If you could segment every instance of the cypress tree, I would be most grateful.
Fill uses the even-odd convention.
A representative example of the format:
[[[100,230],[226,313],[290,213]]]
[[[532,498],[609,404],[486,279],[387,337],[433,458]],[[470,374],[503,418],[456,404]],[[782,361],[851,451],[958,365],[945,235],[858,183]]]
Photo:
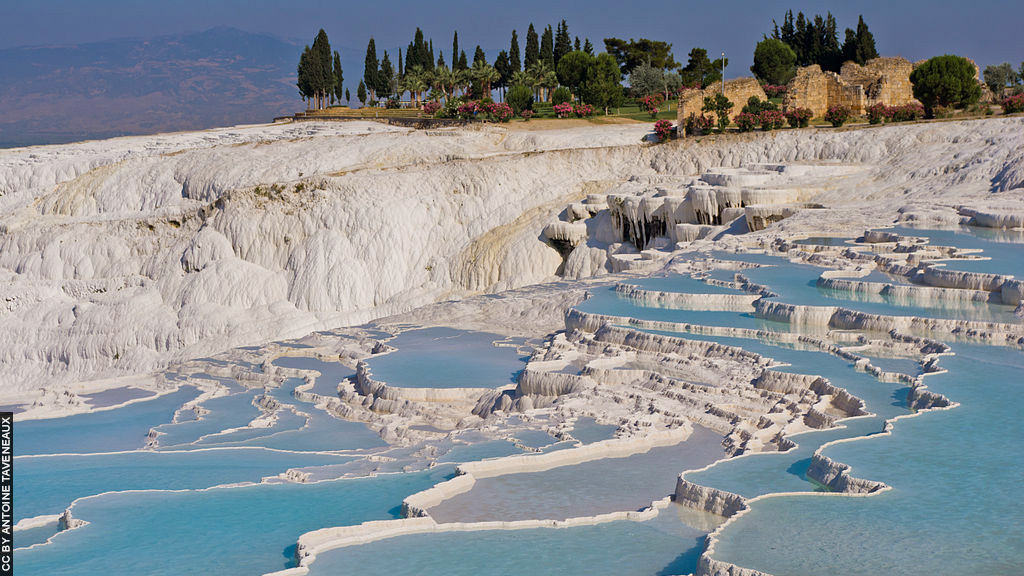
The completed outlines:
[[[477,45],[475,50],[473,63],[475,66],[478,62],[482,62],[486,63],[486,57],[484,52],[481,47]]]
[[[458,37],[456,30],[453,37],[452,62],[452,70],[458,70],[458,61],[460,52],[458,45]]]
[[[446,64],[443,55],[443,51],[439,51],[437,60],[436,64],[436,67],[439,68],[446,67]]]
[[[509,54],[509,60],[510,74],[522,70],[518,37],[516,30],[513,29]]]
[[[856,60],[862,64],[872,59],[879,57],[876,47],[873,35],[869,30],[861,15],[859,18],[856,33]]]
[[[357,97],[361,104],[361,105],[365,105],[367,99],[366,86],[363,80],[361,80],[357,88]]]
[[[405,76],[405,70],[411,69],[412,66],[409,60],[411,58],[413,50],[412,49],[412,45],[410,42],[409,48],[406,53],[406,58],[405,63],[403,69],[403,57],[401,48],[399,48],[398,59],[397,58],[398,68],[398,76],[401,78]]]
[[[465,70],[469,69],[468,61],[467,56],[464,50],[460,52],[458,64],[458,70]]]
[[[394,70],[387,51],[385,50],[381,63],[380,70],[378,77],[377,96],[383,98],[389,98],[393,96]]]
[[[574,46],[574,51],[580,51],[581,49],[581,45],[580,40],[578,36],[575,37]]]
[[[378,85],[379,63],[377,57],[374,39],[371,37],[368,44],[364,64],[364,74],[363,79],[365,83],[364,89],[369,89],[371,99],[375,99],[376,89]]]
[[[348,103],[352,102],[351,101],[351,97],[349,89],[346,88],[345,91],[345,101]]]
[[[429,44],[429,52],[426,59],[426,65],[425,69],[430,70],[434,70],[434,50],[432,42],[432,39],[430,39]]]
[[[594,49],[592,44],[588,37],[587,39],[586,37],[584,44],[583,51],[588,54],[590,55],[594,55]]]
[[[540,58],[540,50],[538,36],[532,23],[531,23],[528,29],[523,64],[526,70],[530,69]]]
[[[307,102],[307,110],[309,105],[310,99],[313,94],[311,76],[311,49],[307,44],[302,53],[297,68],[297,86],[303,99]]]
[[[499,53],[493,65],[493,66],[500,76],[496,87],[503,90],[507,86],[512,74],[508,52],[502,49]],[[502,99],[504,99],[504,92],[502,92]]]
[[[343,72],[339,52],[335,50],[334,52],[333,65],[333,73],[335,82],[334,89],[334,94],[338,101],[340,102],[342,98],[342,94],[344,89],[343,84]]]
[[[541,45],[540,58],[547,64],[550,69],[554,69],[553,33],[550,24],[545,29],[541,37]]]
[[[568,30],[567,21],[563,19],[558,26],[558,30],[554,42],[554,47],[553,51],[555,68],[564,55],[572,51],[572,42]]]

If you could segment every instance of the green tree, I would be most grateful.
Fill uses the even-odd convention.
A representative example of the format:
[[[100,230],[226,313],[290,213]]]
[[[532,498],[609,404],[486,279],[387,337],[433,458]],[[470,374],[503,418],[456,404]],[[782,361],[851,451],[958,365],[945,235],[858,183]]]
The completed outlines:
[[[604,109],[607,116],[609,108],[619,106],[624,98],[623,89],[621,83],[621,76],[620,67],[615,57],[607,53],[601,53],[592,60],[588,69],[581,91],[582,101]]]
[[[511,70],[509,56],[505,50],[499,51],[499,53],[493,65],[498,74],[498,79],[495,87],[502,91],[502,100],[504,100],[504,91],[507,87],[511,76]]]
[[[711,61],[708,57],[706,49],[694,47],[689,53],[687,66],[681,70],[681,76],[684,86],[694,86],[698,85],[703,88],[718,82],[722,79],[723,60],[721,58]],[[724,65],[728,66],[728,59],[724,59]]]
[[[458,58],[460,53],[459,49],[458,40],[458,35],[456,30],[453,36],[452,62],[452,69],[457,71],[459,70],[458,63]]]
[[[634,68],[629,76],[629,80],[632,96],[640,98],[666,92],[667,90],[664,71],[646,62]]]
[[[1009,63],[1005,62],[998,65],[991,65],[986,67],[983,73],[984,82],[997,97],[1001,98],[1003,97],[1007,87],[1018,85],[1019,78],[1018,74]]]
[[[435,69],[432,77],[433,83],[433,87],[444,95],[446,99],[450,97],[454,91],[456,85],[458,81],[457,73],[453,70],[442,64]]]
[[[565,55],[560,61],[557,68],[557,74],[559,82],[570,89],[573,95],[577,98],[580,96],[580,89],[587,75],[587,72],[594,58],[582,51],[573,51]]]
[[[437,59],[435,68],[445,67],[446,63],[443,56],[443,51],[439,51],[438,53],[438,57]]]
[[[377,56],[374,39],[371,37],[368,43],[364,64],[364,72],[363,81],[365,84],[365,88],[369,90],[371,100],[376,99],[375,95],[378,84],[379,66],[379,62]]]
[[[334,92],[335,84],[332,66],[332,54],[327,34],[324,30],[320,29],[310,49],[307,64],[309,82],[313,94],[314,108],[319,109],[326,108],[329,97]]]
[[[550,24],[545,29],[541,36],[540,55],[541,60],[552,70],[555,68],[555,61],[553,47],[553,34]]]
[[[346,88],[345,91],[345,100],[347,103],[351,103],[351,97],[350,92],[348,88]]]
[[[569,89],[565,86],[558,86],[554,91],[553,89],[551,100],[553,105],[556,105],[569,102],[570,104],[573,100],[573,96]]]
[[[517,84],[512,86],[507,95],[506,101],[513,110],[515,114],[520,114],[522,110],[532,109],[533,101],[533,91],[529,86],[522,84]],[[519,70],[519,74],[524,73]]]
[[[520,53],[519,41],[516,30],[513,30],[510,46],[509,57],[509,64],[510,74],[522,70],[522,63]]]
[[[479,45],[477,45],[474,53],[473,64],[475,66],[480,62],[486,63],[486,57],[485,53]]]
[[[594,49],[592,44],[587,37],[584,44],[583,51],[589,55],[594,56]],[[1021,65],[1024,66],[1024,64]]]
[[[853,61],[862,65],[868,61],[878,57],[874,39],[872,34],[869,30],[861,15],[859,18],[856,31],[847,28],[845,32],[845,39],[842,48],[843,61]]]
[[[671,49],[673,44],[642,38],[635,41],[631,39],[627,41],[616,38],[605,38],[604,42],[608,54],[612,55],[620,67],[621,74],[626,75],[630,74],[633,69],[645,62],[649,62],[652,66],[664,70],[671,70],[680,67],[679,63],[675,61]]]
[[[378,98],[383,99],[387,99],[394,95],[395,89],[395,72],[390,60],[387,50],[385,49],[377,79],[377,84],[375,87],[375,92]]]
[[[303,99],[307,104],[307,110],[312,104],[312,99],[314,92],[314,88],[312,66],[313,66],[310,46],[306,45],[302,53],[297,68],[297,86]]]
[[[718,119],[718,127],[723,132],[730,122],[729,113],[735,105],[731,102],[727,97],[720,93],[709,96],[705,96],[702,111],[714,113]]]
[[[499,81],[500,76],[496,69],[488,64],[485,59],[475,61],[471,71],[475,83],[478,90],[473,91],[485,97],[490,97],[493,83]]]
[[[361,105],[365,105],[367,100],[367,93],[366,86],[363,80],[360,80],[359,84],[357,88],[357,97]]]
[[[524,69],[528,70],[535,65],[540,58],[540,51],[538,35],[537,34],[532,23],[531,23],[528,29],[524,55]]]
[[[457,70],[461,71],[465,71],[469,69],[469,67],[466,53],[463,49],[459,55]]]
[[[568,32],[567,21],[563,19],[558,26],[554,41],[553,56],[554,54],[554,62],[553,67],[557,69],[558,64],[562,58],[572,50],[571,38]]]
[[[765,83],[776,85],[786,84],[796,76],[796,55],[790,47],[782,41],[774,38],[767,38],[756,44],[753,60],[754,64],[750,69],[759,80]]]
[[[909,77],[913,85],[913,95],[924,105],[927,116],[932,117],[936,107],[963,107],[977,101],[982,93],[975,77],[975,68],[968,59],[954,55],[944,55],[931,58],[916,68]]]
[[[558,85],[557,73],[546,64],[545,60],[538,60],[528,72],[532,80],[532,84],[537,92],[539,101],[549,101],[549,91]]]
[[[574,46],[573,50],[576,51],[581,51],[581,45],[580,40],[578,36],[576,36],[574,42]]]
[[[836,20],[830,12],[824,17],[816,15],[810,20],[800,11],[794,21],[791,11],[787,11],[782,28],[775,23],[772,37],[786,43],[795,52],[798,66],[817,64],[823,69],[838,72],[843,62],[844,53],[838,42],[838,33]],[[855,46],[858,41],[863,42],[862,53],[869,54],[868,43],[873,51],[874,41],[865,24],[857,28],[863,32],[859,41],[855,32],[852,40]]]
[[[338,101],[340,102],[344,91],[343,80],[343,72],[339,52],[334,50],[333,57],[334,94]]]

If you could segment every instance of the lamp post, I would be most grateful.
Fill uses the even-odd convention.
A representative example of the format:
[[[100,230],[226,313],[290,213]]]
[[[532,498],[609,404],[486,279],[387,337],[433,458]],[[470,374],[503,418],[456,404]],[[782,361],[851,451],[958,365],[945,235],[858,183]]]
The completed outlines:
[[[721,91],[723,98],[725,95],[725,80],[724,76],[725,68],[725,54],[723,50],[722,55],[722,91]]]

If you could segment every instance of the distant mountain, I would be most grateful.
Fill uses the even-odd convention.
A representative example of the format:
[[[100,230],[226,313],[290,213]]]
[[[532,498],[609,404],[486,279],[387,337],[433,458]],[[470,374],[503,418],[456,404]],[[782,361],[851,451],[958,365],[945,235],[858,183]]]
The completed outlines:
[[[63,142],[135,134],[198,129],[244,123],[265,122],[303,107],[295,85],[295,69],[302,47],[268,35],[248,33],[234,28],[220,27],[197,33],[165,36],[148,39],[127,39],[77,45],[25,47],[0,50],[0,147]]]

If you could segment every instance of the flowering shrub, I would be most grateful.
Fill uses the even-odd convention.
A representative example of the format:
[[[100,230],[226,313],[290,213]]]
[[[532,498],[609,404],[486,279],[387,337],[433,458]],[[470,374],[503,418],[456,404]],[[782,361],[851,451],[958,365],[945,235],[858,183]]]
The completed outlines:
[[[776,98],[784,96],[787,92],[787,85],[767,85],[767,84],[762,87],[765,93],[768,98]]]
[[[653,109],[656,109],[660,107],[664,101],[664,98],[662,94],[658,93],[640,98],[639,103],[641,109],[649,112]]]
[[[669,138],[673,129],[672,123],[668,120],[663,119],[656,122],[654,126],[654,131],[658,138],[659,142],[664,142]]]
[[[714,125],[714,118],[712,117],[702,115],[698,116],[693,113],[691,113],[685,121],[684,129],[686,134],[693,135],[700,135],[710,133]]]
[[[760,118],[756,115],[749,113],[740,113],[733,118],[733,122],[738,126],[741,132],[748,132],[754,130],[760,123]]]
[[[914,103],[909,103],[901,106],[891,107],[886,108],[887,117],[893,121],[897,122],[918,120],[924,117],[924,109],[922,105]]]
[[[768,131],[779,128],[781,128],[785,125],[786,121],[785,115],[781,111],[775,110],[763,110],[757,115],[762,129]]]
[[[576,116],[583,118],[592,116],[594,112],[593,106],[586,104],[580,104],[575,106],[573,110]]]
[[[557,104],[553,106],[553,110],[558,118],[566,118],[573,113],[573,107],[571,103],[565,102],[566,103]]]
[[[484,108],[491,120],[498,122],[509,122],[514,114],[512,108],[507,103],[501,102],[489,102],[484,105]]]
[[[1008,114],[1024,112],[1024,92],[1013,96],[1007,97],[1000,101],[1000,105],[1002,106],[1004,113]]]
[[[467,119],[475,117],[481,110],[478,102],[476,101],[470,100],[458,106],[457,111],[458,117],[462,119]]]
[[[833,127],[840,127],[849,120],[851,113],[850,109],[847,106],[837,105],[829,108],[825,114],[824,119],[832,124]]]
[[[789,110],[785,113],[786,118],[790,126],[794,128],[804,128],[808,126],[813,113],[810,109],[797,107]]]
[[[429,115],[433,115],[437,113],[442,107],[441,102],[434,100],[426,102],[423,106],[423,112]]]
[[[887,120],[891,120],[891,115],[889,107],[881,103],[878,103],[871,106],[866,109],[866,114],[869,124],[875,125]]]
[[[528,121],[534,114],[533,110],[527,109],[523,109],[520,113],[520,115],[523,119],[524,121]]]

